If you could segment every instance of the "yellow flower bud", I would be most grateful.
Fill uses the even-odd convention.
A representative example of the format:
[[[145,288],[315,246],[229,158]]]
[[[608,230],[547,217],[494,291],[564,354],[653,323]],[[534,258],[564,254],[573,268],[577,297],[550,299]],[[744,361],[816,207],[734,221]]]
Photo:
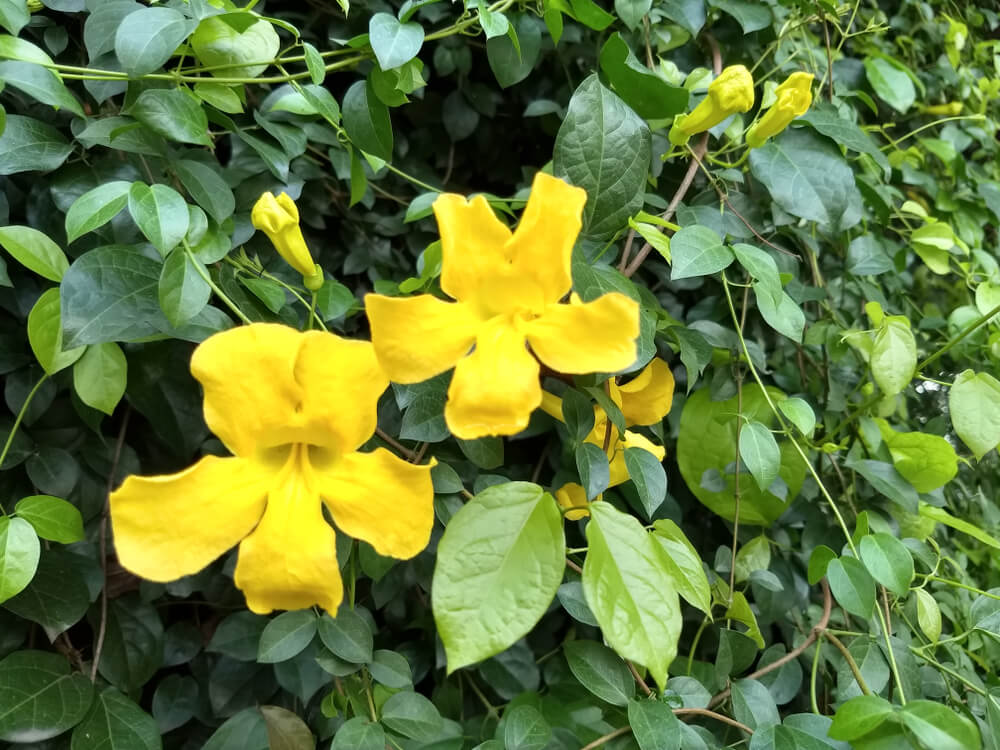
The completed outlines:
[[[811,85],[814,77],[811,73],[797,72],[792,74],[775,89],[776,100],[757,122],[751,127],[746,136],[746,142],[750,148],[759,148],[770,138],[781,132],[796,118],[804,114],[808,109],[812,101]]]
[[[930,105],[922,108],[921,110],[924,114],[940,116],[956,116],[961,114],[963,110],[963,103],[959,101],[952,101],[944,104]]]
[[[735,65],[726,67],[709,86],[706,98],[690,113],[676,118],[668,136],[673,145],[683,145],[691,135],[708,130],[734,114],[748,111],[754,104],[754,83],[750,73],[744,65]]]
[[[299,224],[299,213],[293,200],[286,193],[282,193],[276,198],[272,193],[268,192],[262,195],[252,209],[251,218],[254,227],[265,232],[282,258],[306,278],[316,277],[317,268],[306,245]]]
[[[574,483],[565,484],[555,492],[555,497],[558,503],[564,510],[564,515],[567,520],[578,520],[590,515],[585,489],[581,485]]]

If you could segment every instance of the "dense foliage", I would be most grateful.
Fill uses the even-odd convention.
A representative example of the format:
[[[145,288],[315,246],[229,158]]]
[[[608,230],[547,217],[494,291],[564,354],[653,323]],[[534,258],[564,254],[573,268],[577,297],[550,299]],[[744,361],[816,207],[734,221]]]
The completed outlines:
[[[802,0],[547,0],[255,3],[241,9],[228,0],[0,0],[0,375],[0,740],[21,748],[435,750],[795,748],[1000,749],[1000,509],[995,501],[1000,437],[1000,240],[1000,15],[986,3]],[[588,192],[572,263],[573,293],[586,303],[616,292],[638,303],[638,359],[620,373],[576,375],[542,368],[546,401],[517,436],[457,439],[444,416],[451,372],[384,391],[369,444],[432,470],[435,521],[427,549],[401,562],[339,532],[336,546],[346,597],[335,617],[316,608],[254,615],[234,583],[235,549],[197,573],[165,584],[143,580],[118,564],[107,501],[126,476],[174,473],[226,448],[207,428],[190,355],[209,335],[254,321],[370,338],[364,295],[442,294],[442,240],[431,209],[439,193],[480,194],[513,227],[540,169]],[[291,196],[322,279],[289,266],[250,218],[264,192]],[[706,132],[693,124],[714,104],[708,84],[738,64],[739,102]],[[658,382],[662,412],[646,420],[635,405]],[[247,394],[265,375],[230,362]],[[596,332],[568,345],[598,348]]]

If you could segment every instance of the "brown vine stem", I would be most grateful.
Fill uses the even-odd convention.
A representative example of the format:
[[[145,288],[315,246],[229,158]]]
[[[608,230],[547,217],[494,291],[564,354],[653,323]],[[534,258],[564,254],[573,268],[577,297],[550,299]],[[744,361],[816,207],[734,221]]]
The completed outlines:
[[[796,658],[813,644],[828,626],[832,611],[832,595],[828,584],[825,578],[820,581],[823,594],[823,612],[821,618],[812,629],[806,639],[797,647],[775,661],[748,675],[746,679],[755,679],[777,669]],[[732,691],[729,687],[710,699],[709,708],[713,708],[727,699]]]
[[[635,666],[630,660],[626,659],[625,661],[637,684],[642,690],[647,697],[653,696],[653,692],[639,674]]]
[[[415,462],[416,454],[415,452],[407,448],[389,435],[382,429],[377,427],[375,433],[377,436],[401,454],[411,462]]]
[[[101,520],[99,535],[99,550],[102,572],[101,607],[101,613],[99,625],[94,647],[93,661],[90,676],[91,682],[95,683],[106,634],[108,604],[107,585],[107,525],[109,513],[109,499],[123,446],[125,436],[131,413],[131,406],[127,404],[117,438],[107,481],[104,507]]]
[[[584,573],[581,567],[567,557],[566,560],[566,566],[569,567],[581,575]]]
[[[845,659],[859,687],[864,695],[870,695],[872,694],[864,679],[856,662],[845,645],[835,636],[831,633],[825,631],[823,635],[827,640],[839,650]]]
[[[631,727],[627,725],[602,736],[582,747],[581,750],[593,750],[620,736],[631,732]]]
[[[727,724],[747,733],[752,735],[754,731],[750,727],[732,718],[707,709],[697,708],[681,708],[679,709],[673,709],[673,713],[678,716],[687,715],[694,715],[705,716]]]

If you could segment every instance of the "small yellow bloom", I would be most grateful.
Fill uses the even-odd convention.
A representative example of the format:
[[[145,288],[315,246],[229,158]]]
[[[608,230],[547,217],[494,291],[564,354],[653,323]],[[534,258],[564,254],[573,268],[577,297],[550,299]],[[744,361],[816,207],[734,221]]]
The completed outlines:
[[[513,234],[495,215],[483,195],[469,200],[457,194],[443,194],[432,205],[440,228],[442,248],[441,289],[457,302],[445,301],[430,295],[399,299],[370,293],[365,299],[376,355],[392,382],[417,383],[455,367],[444,415],[452,434],[462,439],[514,434],[523,430],[542,399],[539,360],[558,372],[576,374],[619,371],[635,361],[639,305],[620,293],[609,293],[591,302],[559,303],[571,289],[570,260],[587,192],[539,172],[518,228]]]
[[[812,101],[811,86],[814,76],[804,72],[795,72],[775,89],[776,100],[757,122],[750,128],[746,136],[746,142],[750,148],[759,148],[770,138],[784,130],[794,119],[806,113]]]
[[[302,275],[307,287],[314,291],[322,285],[322,272],[314,262],[305,242],[299,223],[299,214],[295,202],[283,191],[277,198],[270,192],[266,192],[258,200],[251,211],[251,219],[254,227],[265,232],[282,258]],[[315,288],[311,287],[309,282],[314,282]]]
[[[674,378],[667,364],[659,358],[654,358],[635,379],[621,386],[610,382],[610,396],[622,411],[627,426],[656,424],[664,418],[671,408],[674,389]],[[610,470],[609,488],[630,480],[625,459],[625,450],[632,448],[640,448],[652,454],[662,461],[665,456],[665,449],[653,443],[640,433],[626,430],[622,440],[619,436],[617,429],[611,424],[607,453]],[[609,433],[608,417],[602,408],[594,406],[595,425],[584,440],[602,448]],[[562,400],[551,393],[543,392],[542,410],[563,422]]]
[[[940,116],[956,116],[961,114],[963,110],[963,103],[959,101],[952,101],[942,104],[932,105],[921,107],[921,112],[924,114]]]
[[[238,542],[240,546],[234,581],[245,594],[248,608],[262,615],[274,609],[301,609],[317,604],[335,616],[342,597],[334,530],[323,514],[324,505],[341,531],[371,544],[379,554],[410,559],[427,545],[433,520],[433,493],[429,465],[412,466],[382,448],[365,454],[356,451],[375,432],[377,401],[388,385],[370,344],[315,331],[303,333],[277,324],[253,324],[213,335],[195,349],[190,368],[204,388],[204,416],[209,427],[236,456],[227,458],[207,456],[179,474],[148,477],[130,476],[110,497],[111,518],[117,552],[123,567],[153,581],[168,581],[197,572]]]
[[[583,487],[576,483],[566,483],[555,492],[555,497],[559,505],[566,510],[564,517],[568,520],[573,521],[581,519],[590,515],[586,493]]]
[[[709,85],[707,95],[695,108],[691,113],[676,117],[668,136],[671,143],[680,146],[687,142],[690,136],[710,129],[732,115],[749,111],[754,103],[754,82],[748,69],[742,65],[734,65],[724,68],[718,77]]]

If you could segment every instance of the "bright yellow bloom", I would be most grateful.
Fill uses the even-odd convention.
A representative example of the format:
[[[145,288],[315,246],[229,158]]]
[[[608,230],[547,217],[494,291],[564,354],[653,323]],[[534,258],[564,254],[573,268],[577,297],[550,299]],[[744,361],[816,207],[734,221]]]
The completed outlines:
[[[559,505],[566,510],[564,516],[567,520],[574,521],[589,516],[588,503],[585,490],[582,486],[576,483],[567,483],[555,492],[555,497]]]
[[[748,69],[743,64],[725,67],[709,86],[707,95],[690,114],[677,116],[668,136],[672,144],[680,146],[687,142],[690,136],[710,129],[732,115],[749,111],[754,103],[754,82]]]
[[[377,401],[388,385],[370,343],[313,331],[304,333],[277,324],[253,324],[213,335],[195,349],[190,369],[203,386],[205,422],[236,457],[206,456],[188,469],[172,476],[130,477],[109,498],[116,549],[123,567],[153,581],[168,581],[196,572],[240,542],[234,582],[245,593],[248,609],[263,614],[275,609],[301,609],[317,604],[335,616],[342,597],[334,530],[323,514],[323,504],[341,531],[371,544],[379,554],[410,559],[427,545],[433,520],[433,493],[429,465],[412,466],[382,448],[366,454],[356,451],[375,431]]]
[[[654,358],[635,379],[620,387],[610,380],[610,397],[622,411],[627,426],[656,424],[661,421],[671,409],[674,387],[674,378],[667,364],[659,358]],[[630,448],[640,448],[652,454],[662,461],[665,456],[665,449],[653,443],[641,434],[626,429],[623,439],[619,437],[617,429],[611,424],[607,453],[610,470],[609,488],[621,484],[630,479],[625,461],[625,451]],[[604,449],[605,439],[609,434],[608,415],[598,406],[594,406],[595,424],[585,440]],[[542,410],[563,422],[562,400],[553,394],[543,391]]]
[[[282,258],[302,275],[307,287],[313,291],[323,284],[322,271],[314,262],[305,242],[299,223],[299,215],[296,204],[287,194],[282,192],[277,198],[270,192],[266,192],[258,200],[251,211],[251,219],[254,227],[265,232]]]
[[[635,361],[639,307],[634,300],[615,292],[584,304],[574,297],[568,305],[559,302],[571,289],[570,261],[586,197],[586,191],[539,172],[518,228],[513,234],[495,215],[483,195],[469,200],[457,194],[442,194],[433,205],[441,234],[442,252],[441,289],[457,302],[444,301],[428,294],[405,299],[369,294],[365,299],[375,352],[392,382],[417,383],[455,367],[444,414],[451,433],[462,439],[514,434],[523,430],[542,399],[539,360],[558,372],[576,374],[619,371]]]
[[[746,142],[750,148],[759,148],[770,138],[784,130],[794,119],[806,113],[812,101],[811,85],[814,77],[812,73],[796,72],[791,75],[775,89],[776,100],[757,122],[749,130],[746,136]]]

